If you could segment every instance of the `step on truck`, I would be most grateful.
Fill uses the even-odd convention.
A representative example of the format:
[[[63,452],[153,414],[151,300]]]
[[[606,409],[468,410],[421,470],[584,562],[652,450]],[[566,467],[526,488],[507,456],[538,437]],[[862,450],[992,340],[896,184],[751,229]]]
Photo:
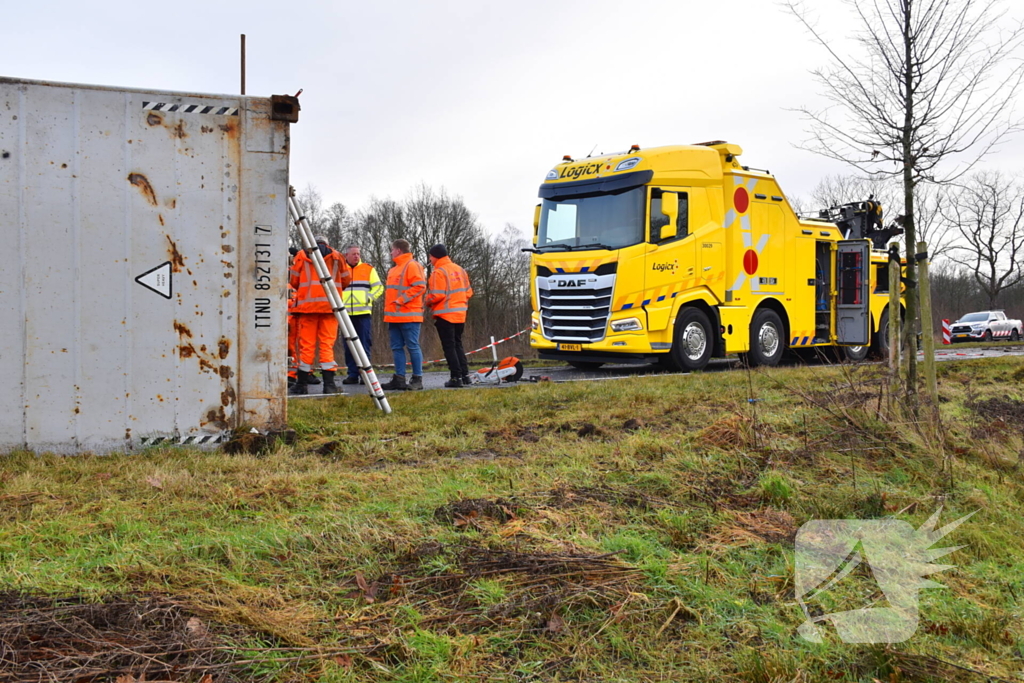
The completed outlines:
[[[886,242],[901,229],[881,227],[881,207],[871,200],[824,209],[816,218],[798,217],[771,173],[740,164],[741,147],[718,141],[684,146],[667,146],[576,160],[567,156],[549,172],[538,193],[542,201],[536,208],[531,262],[532,306],[531,344],[542,358],[565,361],[580,369],[592,369],[606,363],[658,363],[686,371],[703,369],[711,359],[737,353],[750,365],[776,366],[786,350],[840,347],[847,358],[860,361],[871,351],[887,353],[888,254],[883,250]]]

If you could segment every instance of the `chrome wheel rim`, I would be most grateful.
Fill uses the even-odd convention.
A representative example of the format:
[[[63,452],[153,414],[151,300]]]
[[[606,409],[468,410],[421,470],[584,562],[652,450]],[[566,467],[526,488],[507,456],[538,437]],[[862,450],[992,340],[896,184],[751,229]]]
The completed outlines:
[[[758,345],[760,350],[764,357],[769,358],[775,355],[779,348],[780,344],[780,338],[777,330],[773,324],[769,323],[762,326],[758,333]]]
[[[696,322],[691,322],[683,330],[682,338],[684,354],[688,359],[696,361],[700,359],[704,355],[707,345],[707,338],[703,326]]]

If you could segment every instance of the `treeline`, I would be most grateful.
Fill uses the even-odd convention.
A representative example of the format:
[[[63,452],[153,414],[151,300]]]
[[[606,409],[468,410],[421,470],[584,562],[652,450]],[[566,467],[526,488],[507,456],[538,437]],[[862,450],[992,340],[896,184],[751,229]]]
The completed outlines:
[[[444,188],[436,189],[421,183],[403,200],[372,198],[366,207],[353,211],[340,203],[325,205],[322,195],[315,186],[308,186],[297,194],[297,199],[315,234],[326,236],[332,247],[341,250],[350,244],[360,245],[363,260],[375,266],[384,281],[391,266],[390,243],[399,237],[409,241],[415,258],[429,269],[428,249],[437,242],[446,244],[452,259],[468,271],[474,291],[467,318],[464,344],[468,352],[489,343],[490,336],[500,339],[530,326],[529,255],[520,250],[531,245],[522,232],[509,223],[498,234],[489,234],[459,196],[450,196]],[[375,303],[372,360],[376,365],[392,363],[385,324],[382,320],[383,297]],[[425,322],[421,340],[425,361],[443,357],[431,322]],[[499,357],[529,352],[528,334],[498,347]],[[470,357],[470,362],[491,358],[488,351]],[[291,239],[292,246],[301,246],[294,227]]]

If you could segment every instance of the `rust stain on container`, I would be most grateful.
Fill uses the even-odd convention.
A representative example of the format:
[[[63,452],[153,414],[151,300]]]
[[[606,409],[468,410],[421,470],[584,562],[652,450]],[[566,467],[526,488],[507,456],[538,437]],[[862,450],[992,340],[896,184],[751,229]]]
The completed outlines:
[[[172,135],[180,139],[188,138],[188,134],[185,131],[185,124],[184,120],[179,120],[178,124],[172,129]]]
[[[205,372],[208,371],[217,374],[219,369],[211,362],[205,358],[199,357],[199,363],[200,369]]]
[[[174,327],[180,336],[186,336],[191,337],[193,336],[191,331],[188,327],[176,321],[175,320]]]
[[[234,372],[230,366],[221,365],[219,369],[219,374],[221,378],[226,380],[230,379],[234,376]]]
[[[162,214],[158,214],[158,219],[161,226],[164,226],[165,224],[164,218],[163,218]]]
[[[219,127],[221,131],[227,134],[228,139],[237,139],[239,134],[239,128],[237,122],[232,122],[225,124],[221,124]]]
[[[163,117],[162,117],[155,113],[150,113],[147,117],[147,121],[148,125],[153,126],[158,126],[163,124]]]
[[[229,339],[225,337],[221,337],[218,343],[218,350],[220,359],[226,359],[229,353],[230,349],[231,343]]]
[[[229,244],[225,244],[221,246],[224,253],[230,253],[234,251],[234,247]]]
[[[137,187],[146,199],[148,203],[154,206],[158,205],[157,197],[153,188],[146,176],[140,173],[132,173],[128,175],[127,180],[133,185]]]
[[[184,359],[189,358],[196,354],[195,348],[192,344],[188,344],[179,346],[179,356]]]
[[[165,235],[170,247],[169,258],[172,264],[172,268],[173,272],[180,272],[184,267],[184,259],[178,251],[174,242],[169,235]]]
[[[235,402],[236,398],[236,394],[234,388],[229,386],[222,392],[221,397],[221,402],[224,407],[228,406]]]
[[[205,421],[201,422],[201,426],[212,425],[226,430],[228,426],[224,405],[217,408],[212,408],[205,414]]]

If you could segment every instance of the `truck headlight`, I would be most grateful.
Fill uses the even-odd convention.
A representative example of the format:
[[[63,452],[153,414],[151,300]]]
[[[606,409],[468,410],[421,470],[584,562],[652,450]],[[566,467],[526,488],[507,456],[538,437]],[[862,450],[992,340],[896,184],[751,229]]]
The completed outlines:
[[[620,161],[613,171],[616,172],[630,170],[639,164],[643,159],[640,157],[633,157]]]
[[[613,332],[632,331],[642,330],[643,328],[639,319],[635,318],[629,318],[621,320],[615,321],[611,323],[611,329]]]

